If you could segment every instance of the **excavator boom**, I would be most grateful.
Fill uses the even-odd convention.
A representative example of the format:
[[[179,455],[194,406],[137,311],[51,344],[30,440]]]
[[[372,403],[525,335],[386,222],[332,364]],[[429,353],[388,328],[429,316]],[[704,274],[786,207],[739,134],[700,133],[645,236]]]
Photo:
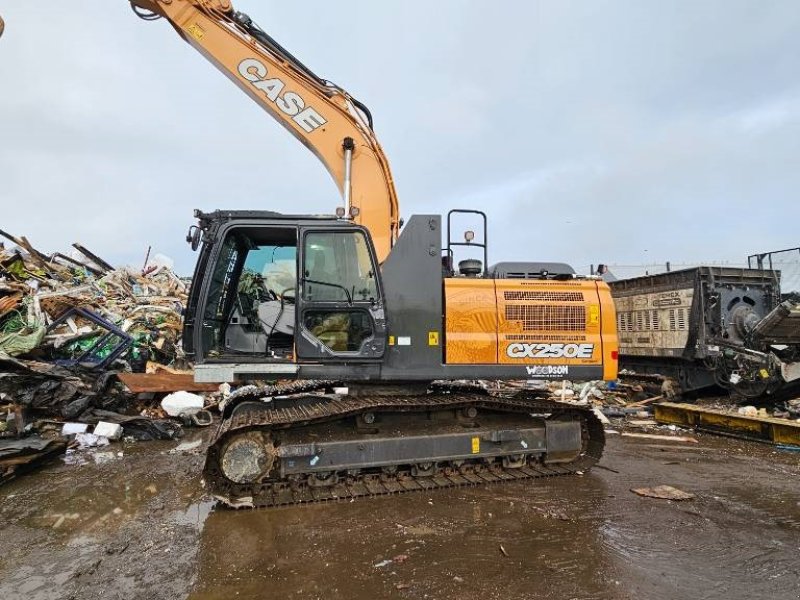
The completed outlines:
[[[130,0],[135,12],[146,21],[164,17],[183,38],[290,132],[324,164],[336,183],[344,199],[346,215],[369,230],[380,262],[384,261],[397,238],[399,229],[398,201],[388,161],[373,131],[371,115],[366,107],[338,86],[317,76],[242,13],[236,12],[228,0]]]

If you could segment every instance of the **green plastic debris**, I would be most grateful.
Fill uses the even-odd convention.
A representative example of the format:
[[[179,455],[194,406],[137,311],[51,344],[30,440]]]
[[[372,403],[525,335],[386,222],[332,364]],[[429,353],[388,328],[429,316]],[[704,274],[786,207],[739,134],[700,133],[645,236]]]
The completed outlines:
[[[3,321],[0,327],[0,334],[16,333],[23,330],[28,326],[26,320],[19,311],[14,310]]]
[[[22,355],[31,351],[41,344],[47,329],[43,326],[36,326],[34,327],[26,327],[19,331],[4,334],[0,336],[0,352],[3,352],[13,357]]]

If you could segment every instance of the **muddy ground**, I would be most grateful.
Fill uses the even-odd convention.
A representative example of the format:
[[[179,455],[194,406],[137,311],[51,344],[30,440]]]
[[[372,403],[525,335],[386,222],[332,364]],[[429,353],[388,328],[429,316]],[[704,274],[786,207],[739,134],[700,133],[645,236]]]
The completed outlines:
[[[671,444],[613,436],[600,468],[583,476],[272,510],[233,511],[214,508],[199,484],[203,448],[175,451],[178,442],[154,442],[112,446],[113,453],[79,466],[57,462],[0,489],[0,598],[25,600],[122,598],[167,599],[295,598],[634,599],[800,599],[800,456],[752,443],[698,435],[699,444]],[[641,498],[629,488],[666,484],[697,494],[694,500],[679,502]]]

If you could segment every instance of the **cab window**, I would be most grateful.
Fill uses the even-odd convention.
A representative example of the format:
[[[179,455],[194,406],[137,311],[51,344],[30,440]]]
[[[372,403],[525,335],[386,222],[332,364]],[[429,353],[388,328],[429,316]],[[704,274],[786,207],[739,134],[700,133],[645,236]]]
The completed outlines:
[[[377,288],[375,272],[365,235],[359,231],[349,232],[310,232],[305,237],[303,298],[311,302],[374,302],[377,298]]]

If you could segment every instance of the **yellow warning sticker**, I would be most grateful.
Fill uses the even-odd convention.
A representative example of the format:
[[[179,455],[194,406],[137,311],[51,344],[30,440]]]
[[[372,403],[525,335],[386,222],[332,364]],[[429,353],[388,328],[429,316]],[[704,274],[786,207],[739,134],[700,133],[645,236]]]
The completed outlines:
[[[589,325],[598,325],[600,318],[600,309],[599,305],[589,305]]]
[[[476,454],[480,452],[480,438],[478,437],[472,437],[471,440],[471,450],[472,454]]]
[[[439,335],[438,331],[429,331],[429,336],[428,340],[429,346],[437,346],[439,343]]]
[[[195,39],[200,40],[204,37],[204,30],[196,23],[195,23],[187,27],[187,30]]]
[[[388,344],[391,346],[395,345],[395,337],[396,336],[390,335],[388,339]]]
[[[768,379],[769,377],[769,372],[765,369],[760,369],[759,373],[763,379]]]

